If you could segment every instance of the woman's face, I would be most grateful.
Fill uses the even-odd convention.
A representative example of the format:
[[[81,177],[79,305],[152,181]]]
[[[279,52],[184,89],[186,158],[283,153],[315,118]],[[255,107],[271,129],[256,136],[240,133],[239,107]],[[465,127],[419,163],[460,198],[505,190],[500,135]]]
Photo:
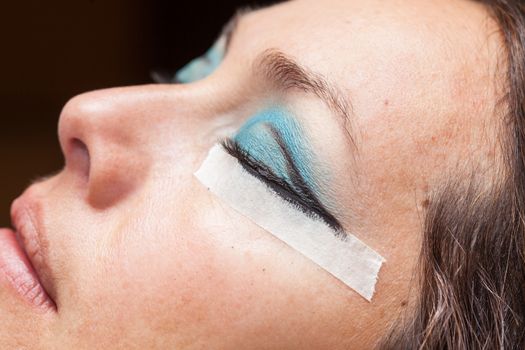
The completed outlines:
[[[487,166],[483,160],[494,152],[495,126],[491,120],[497,41],[483,8],[466,1],[331,1],[297,0],[242,15],[228,41],[227,51],[218,68],[204,79],[173,85],[151,85],[95,91],[75,97],[65,106],[59,121],[59,138],[67,163],[62,171],[30,187],[12,206],[19,231],[39,230],[39,239],[26,238],[26,248],[49,299],[31,283],[25,298],[15,291],[9,278],[0,276],[0,342],[3,348],[278,349],[338,349],[371,347],[386,331],[390,322],[411,305],[418,290],[412,290],[424,215],[430,192],[442,180],[473,167]],[[284,109],[301,127],[316,167],[315,176],[329,208],[347,232],[352,233],[385,258],[371,302],[215,196],[193,176],[214,144],[239,130],[248,119],[270,108]],[[6,244],[11,234],[5,229],[0,240]],[[315,81],[310,85],[298,71],[303,73]]]

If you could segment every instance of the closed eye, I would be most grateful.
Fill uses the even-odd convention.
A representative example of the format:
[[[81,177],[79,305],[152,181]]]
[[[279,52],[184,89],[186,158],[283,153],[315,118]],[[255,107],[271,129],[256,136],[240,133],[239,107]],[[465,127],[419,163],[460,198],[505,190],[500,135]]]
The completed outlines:
[[[279,135],[278,130],[272,129],[272,133],[280,147],[282,153],[286,160],[288,174],[292,182],[292,185],[278,176],[267,166],[254,158],[233,139],[228,138],[221,142],[224,149],[232,156],[237,159],[243,168],[250,174],[264,183],[275,193],[283,199],[290,203],[309,216],[320,219],[336,232],[336,235],[345,235],[342,226],[339,222],[320,202],[302,178]]]

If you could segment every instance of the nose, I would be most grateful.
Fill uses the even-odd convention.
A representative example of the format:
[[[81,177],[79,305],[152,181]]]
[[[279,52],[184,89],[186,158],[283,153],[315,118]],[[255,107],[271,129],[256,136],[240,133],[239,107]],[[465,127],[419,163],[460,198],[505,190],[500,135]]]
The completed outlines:
[[[164,112],[167,108],[166,91],[159,88],[120,88],[91,92],[74,97],[65,106],[61,114],[59,124],[59,138],[61,147],[65,157],[65,171],[86,187],[86,200],[93,208],[104,209],[116,204],[137,190],[143,183],[151,169],[157,136],[162,134],[169,116]]]

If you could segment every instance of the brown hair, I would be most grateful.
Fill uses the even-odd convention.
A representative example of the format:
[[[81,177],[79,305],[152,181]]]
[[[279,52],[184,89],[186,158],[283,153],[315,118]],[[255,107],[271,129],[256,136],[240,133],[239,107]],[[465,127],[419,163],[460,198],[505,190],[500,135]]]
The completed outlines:
[[[505,46],[505,83],[497,109],[505,112],[494,114],[501,119],[502,131],[500,140],[503,150],[503,179],[494,183],[488,189],[475,180],[450,183],[437,191],[430,202],[425,219],[420,258],[418,298],[416,304],[409,315],[398,320],[395,327],[379,346],[383,349],[525,349],[525,74],[525,4],[520,0],[477,0],[483,3],[500,28],[500,35]]]

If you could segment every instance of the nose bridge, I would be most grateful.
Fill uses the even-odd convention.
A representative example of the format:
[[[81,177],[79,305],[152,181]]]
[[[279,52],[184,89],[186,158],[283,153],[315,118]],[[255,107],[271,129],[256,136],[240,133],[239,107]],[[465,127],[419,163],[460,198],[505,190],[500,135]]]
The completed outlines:
[[[72,138],[78,138],[87,143],[92,143],[99,139],[106,143],[131,144],[138,142],[151,141],[152,132],[159,137],[168,132],[167,128],[176,126],[175,130],[182,128],[197,129],[203,121],[209,122],[209,118],[212,114],[213,104],[210,99],[211,93],[203,97],[201,91],[197,94],[189,88],[179,85],[148,85],[134,87],[99,90],[79,95],[71,99],[65,106],[61,114],[59,125],[59,134],[61,143]]]

